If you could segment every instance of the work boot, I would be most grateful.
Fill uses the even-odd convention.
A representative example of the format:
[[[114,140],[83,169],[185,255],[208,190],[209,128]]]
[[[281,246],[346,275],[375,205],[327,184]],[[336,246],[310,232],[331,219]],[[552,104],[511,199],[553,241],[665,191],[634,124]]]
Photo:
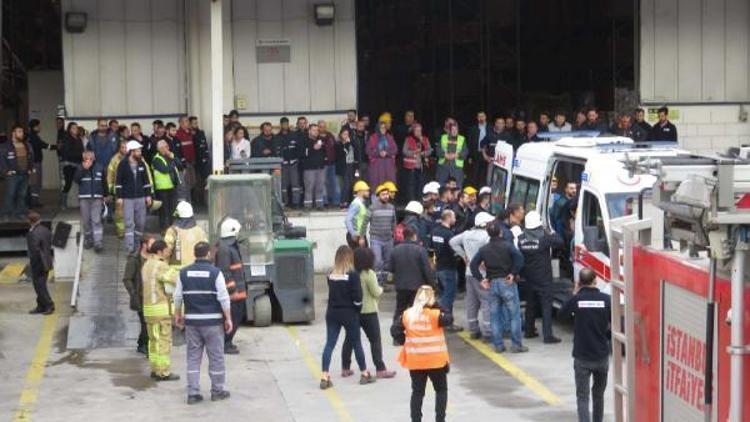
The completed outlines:
[[[229,391],[223,390],[222,391],[216,392],[212,392],[211,395],[211,401],[219,401],[228,399],[231,396]]]
[[[40,314],[44,312],[44,309],[37,307],[29,311],[29,314]]]
[[[515,345],[511,347],[511,353],[524,353],[529,351],[528,347],[524,346],[515,346]]]
[[[478,340],[483,337],[482,336],[481,333],[477,332],[473,332],[468,336],[473,340]]]
[[[203,401],[203,396],[199,394],[195,394],[197,395],[189,395],[187,398],[187,403],[188,405],[192,405]]]
[[[544,343],[547,344],[553,344],[560,343],[561,341],[561,339],[553,336],[552,337],[544,339]]]
[[[359,384],[361,385],[365,385],[373,383],[375,383],[377,380],[376,376],[372,375],[371,373],[367,372],[368,373],[363,373],[360,378]]]
[[[445,328],[445,331],[452,333],[460,332],[463,331],[463,327],[453,324]]]
[[[355,372],[350,369],[342,369],[341,376],[343,378],[345,378],[353,375],[354,373]]]
[[[235,355],[239,354],[239,350],[236,345],[235,345],[231,343],[227,343],[226,345],[225,343],[224,353],[227,354],[231,355]]]
[[[55,309],[55,308],[53,305],[42,312],[43,315],[50,315],[54,313]]]
[[[387,379],[394,378],[396,375],[396,371],[389,370],[385,369],[386,370],[380,370],[376,372],[376,374],[377,378],[382,379]]]
[[[170,373],[170,374],[162,376],[158,376],[155,380],[160,382],[167,381],[176,381],[180,379],[180,376],[176,374],[172,373]]]

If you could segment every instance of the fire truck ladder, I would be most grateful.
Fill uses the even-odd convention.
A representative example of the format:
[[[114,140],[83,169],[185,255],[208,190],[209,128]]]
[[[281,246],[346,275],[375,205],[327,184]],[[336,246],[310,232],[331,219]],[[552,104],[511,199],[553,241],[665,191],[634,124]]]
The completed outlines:
[[[652,205],[663,211],[663,216],[692,225],[692,230],[660,224],[650,219],[642,219],[610,227],[611,251],[612,333],[615,410],[616,422],[632,421],[635,417],[635,400],[633,396],[636,359],[651,360],[649,350],[635,350],[635,335],[643,337],[645,329],[640,318],[633,310],[633,248],[636,244],[647,245],[658,240],[663,235],[669,235],[669,241],[679,241],[689,245],[692,251],[707,250],[710,258],[708,314],[713,318],[713,293],[718,259],[731,263],[731,340],[726,352],[730,354],[730,399],[729,422],[741,422],[743,416],[744,356],[750,353],[750,349],[744,340],[744,277],[747,255],[750,245],[750,209],[738,209],[737,197],[744,203],[750,196],[750,161],[724,158],[687,155],[625,162],[627,167],[634,173],[655,175],[658,179],[653,192]],[[707,362],[705,397],[705,421],[711,421],[713,404],[711,363]],[[707,323],[707,340],[713,337],[713,321]],[[707,359],[713,359],[710,352]],[[647,342],[641,341],[642,348]]]

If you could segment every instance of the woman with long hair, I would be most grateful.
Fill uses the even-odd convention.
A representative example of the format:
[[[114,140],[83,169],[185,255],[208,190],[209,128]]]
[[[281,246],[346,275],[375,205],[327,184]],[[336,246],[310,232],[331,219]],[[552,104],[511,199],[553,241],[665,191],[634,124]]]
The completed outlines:
[[[251,145],[248,139],[247,132],[246,128],[240,125],[234,129],[233,135],[234,135],[230,145],[230,158],[234,160],[237,159],[245,159],[251,157]]]
[[[378,301],[383,292],[383,288],[379,284],[374,269],[375,255],[371,248],[361,247],[354,250],[354,266],[360,277],[363,294],[362,308],[359,316],[361,327],[369,341],[373,362],[376,368],[376,374],[378,378],[393,378],[396,373],[387,369],[383,360],[382,346],[378,310]],[[352,351],[352,343],[346,336],[342,349],[342,378],[354,375],[350,368]]]
[[[360,278],[354,267],[353,250],[344,245],[339,247],[335,255],[334,266],[328,277],[329,294],[326,315],[327,338],[322,357],[322,374],[320,384],[320,389],[326,389],[332,387],[329,371],[331,357],[342,327],[352,345],[357,363],[361,372],[360,385],[373,383],[377,380],[366,367],[365,357],[360,338],[360,323],[359,314],[362,307],[362,291]]]
[[[421,411],[427,381],[429,377],[435,391],[436,401],[435,406],[436,422],[445,422],[448,395],[447,382],[447,375],[449,371],[449,357],[443,327],[451,326],[453,322],[453,315],[444,313],[436,304],[434,289],[428,285],[423,285],[417,291],[413,305],[402,314],[401,323],[394,326],[395,334],[401,338],[404,342],[398,358],[401,365],[409,370],[412,383],[412,394],[410,404],[412,421],[422,421],[422,415]]]

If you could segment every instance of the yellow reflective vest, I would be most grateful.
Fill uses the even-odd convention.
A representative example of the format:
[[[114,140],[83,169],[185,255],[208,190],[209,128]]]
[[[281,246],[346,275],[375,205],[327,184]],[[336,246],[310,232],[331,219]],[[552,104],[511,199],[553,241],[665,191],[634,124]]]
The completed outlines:
[[[455,164],[457,168],[463,168],[464,164],[464,160],[460,158],[464,147],[465,141],[465,137],[458,134],[456,142],[456,150],[455,150],[457,157],[455,160]],[[443,152],[444,153],[448,152],[448,147],[450,142],[448,134],[443,134],[440,140],[440,145]],[[438,159],[438,165],[443,165],[446,161],[444,156]]]
[[[156,256],[150,256],[143,265],[142,271],[143,293],[143,309],[144,317],[155,319],[171,318],[171,295],[167,293],[165,285],[175,286],[178,271],[170,267],[164,259]]]

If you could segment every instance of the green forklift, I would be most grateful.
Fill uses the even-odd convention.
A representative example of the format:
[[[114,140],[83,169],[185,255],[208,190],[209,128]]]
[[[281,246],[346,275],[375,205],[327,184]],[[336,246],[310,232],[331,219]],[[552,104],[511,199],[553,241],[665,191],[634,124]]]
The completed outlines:
[[[281,204],[280,159],[249,159],[229,161],[229,174],[210,176],[208,180],[209,202],[209,236],[212,243],[218,241],[220,224],[227,218],[233,218],[240,222],[242,229],[238,238],[243,259],[245,279],[248,295],[246,302],[248,321],[259,327],[269,326],[274,321],[286,323],[308,322],[314,320],[314,286],[313,244],[306,238],[306,227],[294,227],[287,219]]]

